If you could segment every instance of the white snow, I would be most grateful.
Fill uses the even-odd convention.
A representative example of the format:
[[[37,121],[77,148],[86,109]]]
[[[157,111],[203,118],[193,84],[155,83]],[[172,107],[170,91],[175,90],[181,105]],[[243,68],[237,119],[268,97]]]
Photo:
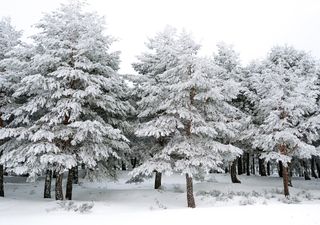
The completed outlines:
[[[96,225],[105,224],[128,224],[132,225],[155,224],[229,224],[233,223],[250,225],[251,224],[272,224],[309,225],[320,224],[318,213],[320,209],[320,180],[305,181],[301,178],[292,179],[294,187],[290,189],[292,197],[288,200],[282,196],[282,179],[277,177],[239,176],[243,184],[231,184],[229,174],[209,174],[203,182],[195,181],[194,190],[197,208],[189,210],[186,206],[185,177],[175,174],[169,177],[164,176],[162,190],[153,190],[153,179],[137,184],[125,184],[129,177],[126,172],[121,172],[117,181],[89,182],[81,180],[80,185],[74,185],[73,200],[74,205],[79,206],[85,203],[94,203],[93,208],[87,212],[81,213],[67,208],[68,201],[62,204],[52,199],[42,199],[43,179],[32,183],[25,183],[25,178],[17,177],[8,177],[5,185],[6,197],[0,199],[0,225],[13,225],[76,224]]]

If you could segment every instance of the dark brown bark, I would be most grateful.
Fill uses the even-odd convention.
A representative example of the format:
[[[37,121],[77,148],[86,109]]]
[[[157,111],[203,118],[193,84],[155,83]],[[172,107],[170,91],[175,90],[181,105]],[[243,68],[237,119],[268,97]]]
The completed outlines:
[[[57,172],[56,176],[55,191],[55,199],[58,200],[63,200],[63,193],[62,184],[63,178],[63,174],[58,174]]]
[[[121,163],[121,169],[124,171],[126,171],[126,165],[123,160]]]
[[[319,156],[318,158],[317,156],[315,161],[318,175],[318,178],[320,178],[320,167]]]
[[[4,197],[4,166],[2,165],[0,165],[0,197]]]
[[[266,173],[265,160],[260,158],[258,159],[259,163],[259,174],[262,176],[266,176],[267,174]]]
[[[238,175],[242,175],[243,173],[242,156],[241,158],[241,156],[237,158],[238,171]]]
[[[305,180],[311,180],[309,172],[309,170],[307,162],[305,160],[301,160],[301,161],[303,168],[304,172],[304,176]]]
[[[253,153],[252,158],[252,174],[255,175],[255,156]]]
[[[271,173],[270,168],[271,164],[270,166],[270,161],[268,161],[267,164],[267,174],[269,177]]]
[[[311,173],[312,177],[317,178],[318,178],[317,174],[316,173],[316,161],[315,156],[312,156],[311,161]]]
[[[79,182],[79,175],[78,166],[75,166],[73,169],[74,176],[73,177],[73,184],[78,184]]]
[[[250,154],[249,153],[245,153],[246,163],[246,175],[249,176],[250,176]]]
[[[281,162],[282,169],[282,173],[284,189],[284,194],[285,196],[289,196],[289,165],[285,165]],[[280,154],[285,155],[287,155],[288,154],[287,147],[285,144],[280,144],[279,146],[279,150]]]
[[[293,187],[292,182],[292,168],[291,163],[288,163],[288,186]]]
[[[137,163],[137,158],[136,157],[132,159],[131,160],[132,168],[134,169],[136,167]]]
[[[279,177],[282,177],[283,175],[283,170],[282,172],[283,166],[281,161],[279,161],[278,166],[278,171]]]
[[[72,169],[69,169],[68,174],[66,188],[66,199],[68,200],[72,200],[72,190],[73,186],[74,172],[74,168],[70,168]]]
[[[231,164],[230,172],[231,178],[232,183],[241,183],[241,181],[237,178],[237,174],[236,167],[237,159],[235,159]]]
[[[154,187],[155,189],[159,189],[161,187],[161,183],[162,173],[161,172],[157,172],[156,170],[155,175],[155,180]]]
[[[46,170],[45,184],[44,187],[44,198],[51,198],[51,188],[52,174],[52,170]]]
[[[282,173],[283,180],[284,190],[284,194],[285,196],[289,196],[289,180],[288,167],[286,167],[282,165],[282,169],[283,175]]]
[[[187,204],[189,208],[194,208],[196,207],[195,202],[194,196],[193,193],[193,182],[192,177],[190,177],[187,173],[186,175],[186,180],[187,196]]]

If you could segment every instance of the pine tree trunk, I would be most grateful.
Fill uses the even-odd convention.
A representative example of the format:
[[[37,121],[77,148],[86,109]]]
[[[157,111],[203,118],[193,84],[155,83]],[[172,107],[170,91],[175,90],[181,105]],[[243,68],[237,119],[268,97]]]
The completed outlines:
[[[242,173],[243,175],[246,171],[246,167],[247,167],[246,163],[245,154],[243,154],[242,159],[242,166],[243,164],[242,169]]]
[[[304,172],[304,176],[305,180],[311,180],[309,173],[308,165],[307,164],[305,160],[301,160],[303,166]]]
[[[154,189],[159,189],[161,186],[162,173],[161,172],[157,172],[156,170],[155,177]]]
[[[320,167],[319,156],[318,158],[317,156],[315,161],[318,174],[318,178],[320,178]]]
[[[186,175],[186,180],[187,196],[187,204],[189,208],[194,208],[196,207],[195,202],[194,196],[193,193],[193,184],[192,177],[190,177],[187,173]]]
[[[55,192],[55,196],[56,200],[63,200],[63,193],[62,184],[63,178],[63,174],[57,174],[56,172],[56,177]]]
[[[293,187],[292,182],[292,168],[291,163],[288,163],[288,168],[287,166],[288,172],[288,186]]]
[[[255,175],[255,157],[253,153],[252,158],[252,174]]]
[[[282,173],[283,180],[284,190],[284,194],[285,196],[289,196],[289,188],[288,183],[289,185],[289,180],[288,167],[286,167],[282,165],[282,169],[283,175]]]
[[[57,173],[54,169],[52,177],[55,179],[57,177]]]
[[[237,159],[235,159],[231,164],[230,172],[231,178],[232,183],[241,183],[241,181],[237,178],[237,174],[236,167]]]
[[[73,167],[73,174],[74,172],[73,180],[73,184],[78,184],[79,180],[79,175],[78,166],[74,166],[76,167]]]
[[[132,159],[131,160],[132,168],[134,169],[136,167],[137,163],[137,158],[135,157]]]
[[[121,169],[124,171],[126,171],[126,165],[123,160],[121,163]]]
[[[279,177],[283,177],[283,166],[281,161],[279,161],[278,166],[278,171]]]
[[[70,168],[72,169],[69,169],[68,174],[66,188],[66,199],[68,200],[72,200],[72,190],[74,175],[74,168]]]
[[[316,161],[315,156],[312,156],[311,161],[311,171],[312,177],[317,178],[318,178],[316,172],[316,167],[315,169],[316,165]]]
[[[266,175],[265,160],[260,158],[258,159],[259,163],[259,174],[262,176],[266,176],[267,174]]]
[[[237,158],[238,168],[238,175],[242,175],[243,173],[242,156],[241,158],[241,156]]]
[[[44,189],[44,198],[51,198],[51,186],[52,174],[52,170],[46,170],[45,184]]]
[[[0,165],[0,197],[4,197],[4,166],[2,165]]]
[[[0,197],[4,197],[4,166],[0,164]],[[0,113],[0,128],[2,128],[4,126],[2,118],[1,119],[2,113]],[[0,155],[1,157],[1,153]]]
[[[267,174],[269,177],[271,173],[270,168],[270,161],[268,161],[267,164]]]
[[[249,176],[250,176],[250,154],[248,153],[245,154],[246,162],[246,175]]]

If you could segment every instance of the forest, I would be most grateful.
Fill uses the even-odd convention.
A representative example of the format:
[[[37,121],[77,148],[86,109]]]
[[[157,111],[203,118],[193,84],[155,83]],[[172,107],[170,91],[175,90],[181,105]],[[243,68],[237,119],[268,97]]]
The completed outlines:
[[[119,74],[120,52],[109,50],[117,39],[107,32],[104,18],[93,12],[84,11],[82,2],[74,1],[46,14],[36,25],[38,32],[31,37],[32,41],[27,43],[22,40],[22,31],[16,30],[9,18],[2,18],[0,22],[0,196],[6,198],[6,177],[25,177],[31,183],[44,178],[42,192],[35,195],[54,200],[73,200],[73,188],[81,179],[91,181],[110,179],[117,180],[119,172],[127,171],[128,178],[125,182],[138,184],[152,178],[150,189],[162,190],[164,176],[183,176],[185,184],[185,200],[188,208],[195,208],[194,182],[204,181],[208,174],[227,175],[232,183],[240,184],[244,176],[262,176],[255,181],[262,182],[264,177],[280,177],[282,195],[288,199],[293,196],[288,187],[296,187],[293,178],[308,180],[320,178],[320,104],[319,61],[309,53],[289,45],[275,46],[262,58],[245,65],[240,64],[240,56],[231,45],[219,41],[211,56],[200,55],[201,46],[193,37],[192,33],[169,26],[145,42],[146,50],[140,53],[132,65],[137,74]],[[54,181],[54,196],[50,192]]]

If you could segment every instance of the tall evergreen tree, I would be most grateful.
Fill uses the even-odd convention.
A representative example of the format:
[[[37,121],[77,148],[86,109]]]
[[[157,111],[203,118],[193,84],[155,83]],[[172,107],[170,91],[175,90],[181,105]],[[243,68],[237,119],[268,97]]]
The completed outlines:
[[[174,120],[172,122],[170,117],[166,117],[166,109],[161,106],[166,100],[168,93],[164,86],[168,84],[162,80],[160,76],[167,71],[176,65],[177,60],[173,50],[173,45],[175,44],[177,33],[175,28],[167,26],[164,31],[157,34],[154,38],[150,39],[146,44],[148,51],[138,56],[139,62],[133,64],[134,69],[142,76],[135,82],[136,88],[135,92],[140,101],[137,102],[138,110],[139,114],[138,117],[141,122],[136,129],[136,135],[142,139],[139,141],[145,143],[145,146],[139,145],[140,148],[136,150],[139,151],[144,150],[144,159],[145,163],[133,171],[133,176],[149,176],[155,172],[155,189],[158,189],[161,185],[162,172],[167,171],[167,165],[153,157],[163,149],[165,145],[169,140],[175,125]],[[160,123],[167,123],[167,127],[159,129],[155,124],[159,124]],[[150,130],[148,134],[144,133],[146,129]],[[162,120],[167,119],[167,121]]]
[[[240,65],[240,61],[239,54],[234,50],[232,45],[228,45],[223,42],[217,43],[217,52],[214,56],[214,63],[220,67],[219,78],[224,82],[236,82],[232,84],[228,84],[234,88],[234,93],[237,93],[236,97],[228,99],[224,107],[221,107],[222,111],[220,114],[221,118],[217,119],[217,130],[219,134],[219,138],[222,143],[230,143],[240,147],[243,149],[249,149],[246,140],[252,129],[251,126],[251,118],[246,107],[247,105],[247,100],[245,96],[246,89],[243,83],[243,70]],[[233,154],[232,157],[225,157],[225,160],[232,165],[230,165],[230,172],[232,183],[241,183],[236,174],[236,165],[238,164],[242,165],[242,163],[236,163],[241,162],[241,158],[235,158]]]
[[[42,31],[33,36],[36,49],[31,61],[31,66],[28,76],[23,78],[14,94],[16,98],[27,96],[26,103],[14,110],[14,119],[11,123],[12,128],[3,129],[0,133],[1,138],[15,137],[11,141],[20,143],[18,148],[6,148],[2,160],[17,173],[27,172],[31,175],[36,175],[48,169],[56,171],[56,199],[63,199],[62,188],[62,175],[64,171],[80,164],[85,164],[87,168],[112,173],[115,167],[115,162],[124,156],[125,152],[129,151],[128,141],[121,131],[122,121],[132,106],[124,99],[126,87],[123,81],[116,72],[118,68],[119,60],[118,52],[110,53],[109,49],[114,39],[103,34],[104,30],[104,18],[92,13],[84,12],[84,4],[74,1],[67,5],[63,5],[56,11],[45,15],[37,26]]]
[[[21,72],[21,68],[13,73],[8,72],[12,67],[16,67],[19,63],[14,60],[15,56],[15,48],[17,48],[20,43],[21,32],[16,30],[11,24],[10,18],[3,18],[0,22],[0,129],[6,125],[7,121],[4,121],[3,115],[11,111],[12,104],[11,100],[11,96],[15,87],[15,83],[19,80]],[[0,161],[0,196],[4,197],[4,188],[3,184],[4,180],[4,166]],[[0,157],[2,154],[2,147],[0,147]],[[3,144],[1,140],[0,145]],[[20,48],[19,51],[23,51]]]
[[[235,82],[222,80],[219,75],[220,68],[214,64],[212,60],[198,57],[197,54],[200,46],[196,44],[188,33],[184,32],[179,35],[171,36],[172,40],[166,47],[170,57],[169,64],[163,63],[164,70],[157,77],[161,87],[158,91],[159,95],[149,95],[141,100],[153,99],[152,106],[157,108],[158,115],[154,118],[142,125],[138,132],[142,136],[151,136],[159,139],[160,135],[167,137],[165,144],[152,158],[136,170],[137,173],[151,173],[155,167],[160,167],[162,171],[167,173],[178,172],[186,175],[187,193],[187,199],[188,207],[195,207],[195,202],[193,194],[193,176],[202,175],[212,169],[219,170],[222,163],[223,155],[237,155],[241,153],[241,150],[231,145],[225,145],[219,141],[217,129],[221,112],[226,113],[224,110],[228,108],[227,101],[235,98],[238,92]],[[149,90],[157,90],[158,86],[154,85],[150,85]],[[168,56],[162,60],[168,60]]]
[[[281,161],[284,187],[284,194],[289,196],[288,182],[289,184],[288,165],[294,156],[301,159],[310,157],[317,154],[315,147],[307,143],[304,136],[306,131],[302,126],[310,115],[314,113],[317,108],[316,100],[319,93],[316,86],[317,78],[317,72],[315,62],[309,55],[302,51],[299,51],[291,47],[285,46],[283,47],[274,47],[271,51],[266,60],[263,61],[260,68],[260,72],[253,75],[252,83],[260,99],[257,106],[262,122],[259,128],[260,133],[254,142],[255,146],[262,149],[264,152],[261,157],[266,159],[267,161],[272,160]]]

